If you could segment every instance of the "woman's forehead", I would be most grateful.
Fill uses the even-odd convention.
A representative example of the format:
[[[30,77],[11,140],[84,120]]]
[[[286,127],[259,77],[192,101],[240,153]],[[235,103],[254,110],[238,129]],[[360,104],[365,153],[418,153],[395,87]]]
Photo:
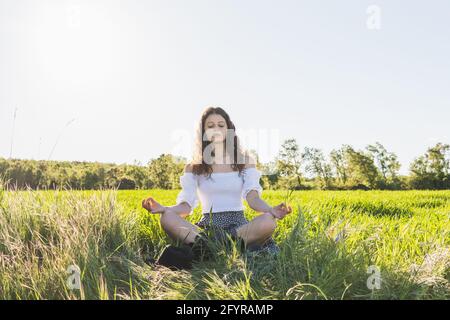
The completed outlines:
[[[207,117],[205,122],[207,123],[208,122],[221,122],[221,121],[225,122],[225,118],[222,116],[218,114],[212,114]]]

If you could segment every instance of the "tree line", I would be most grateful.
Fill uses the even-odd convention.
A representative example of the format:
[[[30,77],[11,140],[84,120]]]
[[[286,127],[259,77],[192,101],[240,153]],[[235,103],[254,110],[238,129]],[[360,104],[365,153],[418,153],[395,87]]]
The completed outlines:
[[[396,190],[415,189],[450,189],[450,159],[449,155],[450,145],[440,143],[428,148],[424,154],[416,158],[409,166],[409,175],[403,176],[399,174],[400,164],[395,153],[389,151],[379,142],[369,145],[363,150],[357,150],[349,145],[343,145],[339,148],[332,150],[327,157],[320,149],[308,147],[301,150],[295,139],[288,139],[283,144],[279,153],[275,160],[267,164],[259,165],[267,174],[262,177],[266,187],[276,189],[323,189],[327,190],[378,189]]]
[[[310,147],[300,148],[295,139],[289,139],[284,141],[277,156],[270,163],[260,163],[257,153],[253,152],[257,162],[257,168],[263,172],[261,183],[265,189],[322,189],[326,190],[381,189],[394,190],[417,189],[450,189],[450,162],[449,157],[450,145],[439,143],[429,148],[410,164],[408,176],[399,175],[400,164],[395,154],[389,151],[380,143],[369,145],[363,150],[357,150],[349,145],[343,145],[326,155],[319,149]],[[139,163],[118,165],[112,163],[8,159],[0,158],[0,181],[5,186],[18,189],[55,189],[59,188],[80,189],[102,189],[106,188],[129,189],[180,189],[179,178],[182,173],[187,160],[185,158],[167,154],[163,154],[144,165]]]

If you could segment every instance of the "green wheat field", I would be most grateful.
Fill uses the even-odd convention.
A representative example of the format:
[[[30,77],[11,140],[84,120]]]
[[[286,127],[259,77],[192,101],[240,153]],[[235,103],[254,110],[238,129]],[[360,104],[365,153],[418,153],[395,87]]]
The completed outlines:
[[[263,254],[250,256],[240,252],[236,247],[217,249],[215,260],[198,263],[189,271],[173,271],[161,266],[147,265],[144,261],[146,257],[157,257],[167,245],[173,243],[162,230],[158,215],[151,215],[141,208],[142,199],[151,195],[165,205],[173,205],[179,190],[120,191],[116,190],[88,191],[16,191],[0,189],[0,299],[342,299],[450,299],[450,191],[295,191],[293,192],[264,190],[263,197],[271,206],[287,200],[295,211],[279,222],[274,237],[282,250],[278,256]],[[71,265],[80,269],[79,288],[70,287]],[[200,219],[200,206],[187,220],[194,222]],[[257,214],[246,207],[245,214],[249,220]]]

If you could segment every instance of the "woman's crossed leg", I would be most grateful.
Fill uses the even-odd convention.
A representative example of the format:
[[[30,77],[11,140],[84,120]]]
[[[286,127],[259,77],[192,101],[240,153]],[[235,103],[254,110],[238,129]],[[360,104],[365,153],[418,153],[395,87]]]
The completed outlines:
[[[239,227],[237,230],[237,236],[242,239],[243,239],[246,245],[263,244],[273,233],[277,225],[275,220],[271,214],[267,213],[263,213],[253,219],[248,223]],[[177,214],[170,211],[167,211],[162,214],[160,219],[161,225],[165,232],[173,239],[177,241],[181,241],[186,244],[190,244],[194,242],[197,236],[201,232],[200,228],[186,220]]]
[[[182,242],[186,244],[192,244],[201,231],[200,228],[184,219],[187,215],[182,212],[189,212],[190,208],[188,204],[184,203],[171,207],[164,207],[151,197],[147,199],[143,200],[142,205],[147,210],[152,213],[161,213],[160,222],[163,229],[173,240]],[[273,233],[277,225],[276,220],[270,213],[264,213],[256,217],[246,224],[239,227],[236,231],[239,238],[243,239],[246,245],[259,245],[264,243]]]

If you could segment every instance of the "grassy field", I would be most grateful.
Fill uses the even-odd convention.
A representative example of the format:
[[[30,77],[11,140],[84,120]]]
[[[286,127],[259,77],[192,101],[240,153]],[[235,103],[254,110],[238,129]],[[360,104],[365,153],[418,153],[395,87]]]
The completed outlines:
[[[215,261],[196,264],[192,271],[172,271],[166,268],[145,265],[143,258],[147,256],[157,256],[168,243],[172,243],[161,228],[158,215],[150,215],[140,208],[142,198],[151,195],[167,206],[173,204],[179,190],[117,191],[6,191],[0,189],[0,299],[446,299],[450,298],[450,191],[348,191],[297,191],[289,195],[284,191],[263,191],[263,198],[273,206],[287,199],[294,209],[294,213],[280,221],[274,235],[281,248],[280,256],[262,256],[247,257],[235,249],[217,251]],[[67,283],[69,266],[78,266],[81,273],[81,289],[71,289]],[[198,207],[188,220],[194,222],[201,218]],[[257,214],[247,208],[245,214],[250,219]],[[380,282],[374,280],[378,270]]]

